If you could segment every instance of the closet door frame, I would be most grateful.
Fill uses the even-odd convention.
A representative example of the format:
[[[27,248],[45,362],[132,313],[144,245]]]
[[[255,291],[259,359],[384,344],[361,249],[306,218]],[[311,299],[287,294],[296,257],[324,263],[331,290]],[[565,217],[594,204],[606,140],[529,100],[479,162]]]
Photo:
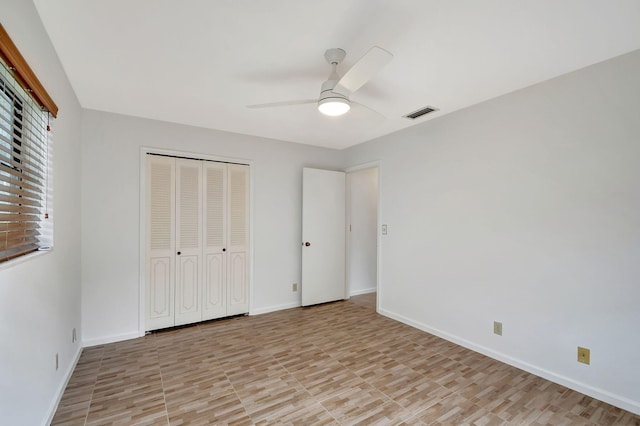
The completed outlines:
[[[154,154],[182,158],[204,160],[235,164],[249,165],[249,241],[248,250],[249,262],[247,270],[248,285],[247,287],[249,304],[248,312],[251,316],[253,312],[253,289],[254,229],[254,161],[246,159],[227,157],[208,154],[172,150],[150,147],[140,147],[140,171],[139,178],[140,188],[139,199],[140,203],[139,208],[139,296],[138,336],[144,336],[146,332],[146,281],[147,237],[147,190],[147,154]]]

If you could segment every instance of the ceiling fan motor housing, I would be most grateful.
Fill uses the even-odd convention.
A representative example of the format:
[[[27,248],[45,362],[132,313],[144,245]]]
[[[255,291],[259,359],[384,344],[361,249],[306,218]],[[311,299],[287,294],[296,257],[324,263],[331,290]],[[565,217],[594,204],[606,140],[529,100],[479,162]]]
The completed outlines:
[[[330,79],[324,82],[321,87],[321,91],[320,95],[319,100],[322,100],[328,98],[333,98],[342,99],[348,101],[347,97],[339,93],[333,92],[333,90],[337,83],[338,79]]]

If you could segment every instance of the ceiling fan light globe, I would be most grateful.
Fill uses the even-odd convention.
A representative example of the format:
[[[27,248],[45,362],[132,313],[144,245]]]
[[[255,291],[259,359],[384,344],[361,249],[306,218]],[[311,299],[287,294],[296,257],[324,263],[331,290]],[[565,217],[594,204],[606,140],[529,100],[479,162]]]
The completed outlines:
[[[322,114],[330,116],[338,116],[342,115],[346,113],[350,110],[350,105],[348,101],[344,99],[338,98],[327,98],[319,101],[318,105],[318,109]]]

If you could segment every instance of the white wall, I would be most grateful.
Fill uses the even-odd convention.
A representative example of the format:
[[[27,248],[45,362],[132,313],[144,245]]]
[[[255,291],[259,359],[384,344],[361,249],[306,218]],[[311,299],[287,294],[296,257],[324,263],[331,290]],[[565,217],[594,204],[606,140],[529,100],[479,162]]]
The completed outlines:
[[[134,337],[138,335],[139,289],[139,241],[140,151],[143,146],[249,160],[253,162],[254,224],[253,287],[251,314],[300,305],[300,294],[291,291],[292,282],[300,282],[301,246],[301,186],[302,167],[334,168],[339,162],[340,151],[318,148],[217,131],[94,111],[84,111],[83,123],[82,178],[82,280],[83,284],[82,303],[83,339],[85,345]]]
[[[347,175],[349,200],[348,212],[351,229],[349,241],[349,269],[349,289],[350,295],[354,295],[372,292],[376,291],[377,277],[377,226],[378,192],[378,168],[368,168],[352,172]]]
[[[14,42],[60,109],[58,117],[52,124],[54,132],[53,157],[54,251],[0,266],[0,425],[30,425],[45,424],[55,408],[58,396],[79,353],[81,342],[71,343],[71,329],[76,326],[80,332],[80,207],[79,194],[80,108],[32,2],[21,0],[2,0],[0,21]],[[59,370],[55,370],[55,352],[59,353]]]
[[[640,184],[640,78],[640,51],[629,54],[419,125],[347,150],[347,166],[380,159],[381,223],[389,223],[389,235],[382,238],[380,301],[384,313],[427,329],[620,406],[640,413]],[[578,345],[591,348],[591,366],[576,363]],[[491,333],[493,320],[504,322],[502,338]]]

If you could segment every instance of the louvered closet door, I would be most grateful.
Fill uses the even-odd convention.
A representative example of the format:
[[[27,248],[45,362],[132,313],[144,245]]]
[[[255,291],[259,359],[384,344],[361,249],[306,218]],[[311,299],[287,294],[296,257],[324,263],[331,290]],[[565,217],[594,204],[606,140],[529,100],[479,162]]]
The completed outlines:
[[[171,158],[148,156],[147,161],[146,201],[147,211],[147,252],[146,275],[146,330],[155,329],[174,326],[174,316],[175,234],[175,178],[175,161]]]
[[[175,320],[175,325],[181,325],[200,321],[202,316],[201,304],[202,258],[202,181],[201,162],[196,160],[176,159],[176,262]]]
[[[226,213],[227,187],[227,167],[225,163],[203,162],[204,205],[204,230],[203,269],[203,307],[202,319],[207,320],[227,316],[226,301],[227,294],[226,287],[226,252],[227,226]]]
[[[249,261],[248,257],[249,251],[249,166],[228,164],[229,191],[228,204],[229,231],[227,253],[227,280],[228,284],[227,309],[227,315],[236,315],[248,312],[248,269]]]

